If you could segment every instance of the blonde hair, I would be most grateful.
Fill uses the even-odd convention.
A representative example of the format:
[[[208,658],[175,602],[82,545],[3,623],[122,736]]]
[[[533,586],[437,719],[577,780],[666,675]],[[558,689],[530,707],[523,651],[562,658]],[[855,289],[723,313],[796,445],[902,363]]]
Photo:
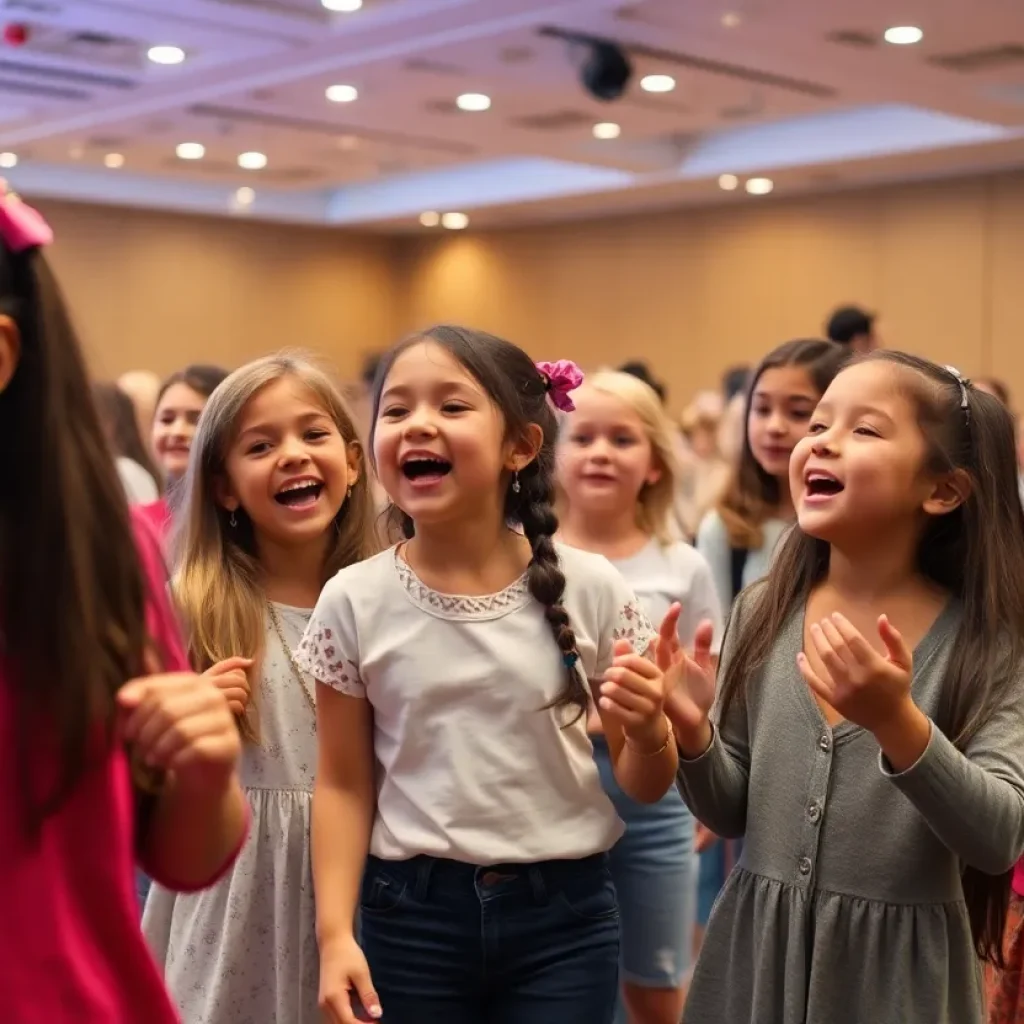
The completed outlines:
[[[327,374],[303,358],[283,353],[251,362],[231,374],[212,394],[201,415],[181,493],[180,517],[175,542],[175,570],[173,592],[184,621],[189,651],[195,668],[200,672],[231,656],[246,656],[258,661],[262,657],[267,600],[263,590],[253,528],[247,516],[230,526],[231,515],[217,500],[218,484],[224,478],[226,452],[237,431],[239,419],[247,403],[267,385],[291,377],[305,385],[335,423],[345,443],[362,453],[355,426],[339,391]],[[373,552],[372,529],[373,510],[367,462],[362,460],[361,473],[335,520],[335,530],[325,558],[323,573],[324,582],[344,567],[367,557]],[[253,686],[248,713],[239,726],[247,739],[255,741],[258,736],[257,688]]]
[[[640,419],[652,451],[653,460],[660,471],[659,479],[652,484],[646,484],[637,496],[636,525],[663,545],[671,543],[677,539],[673,515],[674,500],[680,469],[673,440],[675,428],[665,411],[659,396],[647,383],[628,373],[609,370],[602,370],[587,376],[585,387],[620,400]]]

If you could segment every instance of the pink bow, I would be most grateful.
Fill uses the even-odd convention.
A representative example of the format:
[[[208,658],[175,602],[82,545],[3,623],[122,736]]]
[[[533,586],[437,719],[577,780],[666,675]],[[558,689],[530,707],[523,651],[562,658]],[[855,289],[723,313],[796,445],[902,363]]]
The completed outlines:
[[[569,394],[583,383],[584,375],[577,365],[570,360],[559,360],[555,362],[537,362],[536,367],[546,381],[549,395],[554,406],[564,412],[572,412],[576,408]]]
[[[8,250],[14,253],[21,253],[28,249],[50,244],[53,240],[53,232],[40,213],[25,203],[14,193],[8,189],[6,182],[0,179],[0,239]]]

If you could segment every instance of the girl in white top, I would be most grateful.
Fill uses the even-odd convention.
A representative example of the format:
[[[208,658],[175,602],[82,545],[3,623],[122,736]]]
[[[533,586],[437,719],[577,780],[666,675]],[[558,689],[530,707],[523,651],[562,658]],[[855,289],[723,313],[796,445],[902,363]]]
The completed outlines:
[[[572,546],[605,555],[625,577],[651,618],[660,621],[675,603],[682,607],[677,630],[681,644],[691,647],[700,623],[710,620],[715,638],[721,640],[722,616],[707,562],[689,545],[673,537],[671,523],[678,468],[673,450],[673,429],[655,392],[644,382],[625,373],[601,372],[588,379],[575,398],[576,410],[564,420],[558,449],[561,539]],[[591,721],[595,754],[605,787],[626,825],[626,832],[612,851],[610,860],[622,917],[622,965],[623,999],[630,1024],[677,1024],[682,1014],[685,984],[692,960],[692,938],[696,915],[697,875],[694,819],[674,788],[655,804],[639,805],[624,794],[614,779],[599,721]]]
[[[325,588],[297,657],[317,680],[320,754],[315,792],[313,841],[323,1008],[334,1023],[383,1015],[388,1024],[608,1024],[614,1014],[618,961],[618,908],[605,857],[623,828],[600,782],[586,728],[586,711],[595,694],[620,786],[639,801],[657,801],[667,791],[676,754],[661,706],[679,665],[660,667],[642,657],[655,638],[646,616],[616,570],[602,557],[553,544],[552,477],[557,424],[551,402],[572,408],[567,394],[582,378],[573,364],[535,365],[523,351],[500,339],[459,328],[438,327],[401,343],[385,357],[374,394],[373,453],[381,482],[402,516],[405,542],[339,574]],[[361,949],[352,926],[359,910]]]
[[[261,360],[239,369],[212,393],[201,417],[182,493],[180,556],[173,588],[186,625],[192,659],[225,693],[240,722],[245,742],[240,773],[252,814],[251,833],[232,870],[213,889],[184,896],[154,885],[146,904],[142,926],[186,1024],[319,1024],[317,951],[309,837],[316,741],[313,681],[302,676],[292,658],[324,582],[334,572],[366,555],[372,510],[354,425],[336,389],[320,370],[284,355]]]

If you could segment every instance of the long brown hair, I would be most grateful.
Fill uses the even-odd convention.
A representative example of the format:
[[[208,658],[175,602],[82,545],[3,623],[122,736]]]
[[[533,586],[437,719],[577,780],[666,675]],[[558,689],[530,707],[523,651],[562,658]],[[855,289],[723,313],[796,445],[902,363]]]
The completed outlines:
[[[915,407],[919,424],[927,444],[926,469],[937,474],[963,470],[971,480],[970,494],[962,505],[947,515],[932,518],[922,533],[917,550],[918,573],[951,593],[961,603],[962,615],[952,649],[942,712],[936,723],[961,751],[1005,698],[1024,660],[1024,516],[1018,490],[1013,419],[998,399],[970,386],[966,409],[959,380],[948,370],[915,356],[884,349],[858,360],[889,362]],[[731,656],[724,665],[720,688],[720,719],[745,700],[745,690],[768,660],[772,643],[791,615],[806,602],[814,586],[827,576],[830,546],[796,527],[781,545],[769,576],[750,592]],[[1003,930],[1012,874],[993,877],[968,866],[963,875],[963,887],[977,953],[986,960],[1001,963]]]
[[[439,325],[401,341],[381,358],[375,383],[370,443],[372,448],[384,383],[395,360],[411,346],[425,342],[436,344],[458,361],[477,381],[502,413],[508,438],[523,438],[532,423],[541,428],[543,440],[536,458],[518,473],[518,488],[510,475],[505,483],[504,514],[508,525],[521,527],[533,550],[526,576],[529,592],[542,607],[554,641],[562,653],[566,669],[564,687],[551,706],[570,709],[572,723],[589,710],[590,688],[579,667],[576,638],[562,600],[566,583],[552,539],[559,528],[555,510],[555,448],[559,426],[548,395],[549,383],[526,352],[510,342],[486,333],[452,325]],[[413,520],[392,504],[387,511],[393,535],[397,532],[412,538],[415,529]]]
[[[231,514],[217,501],[218,484],[225,472],[225,458],[245,405],[263,388],[282,378],[294,378],[304,385],[335,423],[345,443],[358,446],[356,427],[339,391],[325,373],[307,361],[286,353],[254,361],[235,371],[212,393],[200,419],[187,472],[182,482],[180,514],[175,543],[174,595],[186,626],[190,656],[198,672],[232,656],[244,656],[259,660],[263,652],[266,606],[254,529],[244,510],[237,510],[235,527],[229,524]],[[367,557],[374,549],[372,534],[373,514],[370,482],[364,465],[350,495],[335,517],[335,529],[323,563],[323,583],[344,567]],[[251,741],[258,739],[258,688],[253,686],[249,712],[239,725],[244,736]]]
[[[743,439],[739,459],[717,509],[726,529],[731,547],[752,550],[760,548],[763,543],[762,525],[778,508],[781,498],[778,480],[764,471],[754,456],[750,443],[748,426],[753,396],[760,378],[767,370],[788,367],[803,367],[820,397],[850,356],[850,347],[819,339],[791,341],[778,346],[763,359],[750,379],[746,394],[743,421]]]
[[[113,382],[97,382],[92,389],[102,424],[113,456],[131,459],[142,467],[153,479],[159,489],[161,482],[161,476],[141,436],[135,407],[130,397]]]
[[[0,244],[0,312],[12,318],[21,337],[20,360],[6,389],[0,393],[0,433],[11,440],[0,480],[0,619],[6,680],[13,692],[18,723],[15,732],[28,823],[37,828],[66,801],[84,775],[112,744],[116,692],[128,679],[142,674],[147,643],[143,581],[125,497],[94,405],[82,353],[57,284],[38,249],[14,254]],[[56,740],[58,775],[46,782],[32,776],[33,755],[38,748],[40,728]]]

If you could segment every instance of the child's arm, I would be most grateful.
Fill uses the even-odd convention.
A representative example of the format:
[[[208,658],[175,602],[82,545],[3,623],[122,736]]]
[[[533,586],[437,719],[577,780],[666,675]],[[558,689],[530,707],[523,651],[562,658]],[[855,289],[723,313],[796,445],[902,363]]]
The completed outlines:
[[[201,677],[188,673],[149,676],[129,683],[119,691],[118,702],[124,716],[123,732],[134,756],[165,773],[165,781],[146,824],[138,855],[145,871],[166,887],[186,892],[211,885],[233,861],[244,840],[248,824],[248,807],[235,771],[241,747],[238,732],[223,695]]]
[[[369,845],[376,801],[372,710],[368,699],[339,692],[324,683],[317,683],[317,710],[319,750],[312,814],[312,863],[316,900],[317,935],[321,954],[321,1005],[330,1010],[337,1021],[352,1021],[351,1004],[354,996],[373,1016],[379,1016],[379,1001],[373,989],[366,962],[355,941],[354,932],[362,877]]]
[[[874,733],[882,749],[881,770],[918,810],[941,841],[965,864],[994,876],[1009,871],[1024,852],[1024,687],[1016,683],[1000,708],[974,735],[961,753],[909,698],[897,715]],[[898,756],[907,736],[923,734],[927,737],[922,754],[909,764],[891,761],[886,755],[887,750]]]
[[[715,692],[714,658],[711,652],[714,630],[705,624],[698,630],[692,657],[687,657],[682,678],[669,695],[665,708],[674,730],[680,753],[677,784],[684,800],[697,818],[719,836],[737,839],[745,833],[750,763],[750,751],[745,702],[739,698],[731,705],[727,719],[721,719],[713,726],[710,714]],[[723,665],[727,665],[732,644],[728,632],[724,646]],[[738,602],[732,620],[739,621],[742,602]]]

